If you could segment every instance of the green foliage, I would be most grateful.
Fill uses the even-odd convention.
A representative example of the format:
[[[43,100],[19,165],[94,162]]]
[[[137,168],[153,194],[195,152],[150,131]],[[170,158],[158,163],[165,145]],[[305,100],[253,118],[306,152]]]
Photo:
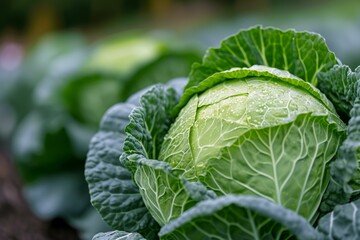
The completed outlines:
[[[125,130],[126,138],[117,139],[116,149],[123,145],[123,152],[118,150],[119,164],[131,173],[131,178],[141,197],[138,201],[142,202],[155,222],[162,226],[157,236],[142,235],[149,239],[238,239],[356,239],[360,219],[357,213],[357,202],[352,200],[359,197],[359,106],[359,75],[345,66],[339,65],[335,55],[327,47],[323,38],[317,34],[307,32],[285,31],[273,28],[254,27],[240,32],[223,41],[221,47],[208,50],[202,63],[194,64],[181,99],[179,93],[164,85],[156,85],[145,92],[131,112]],[[86,173],[93,199],[102,191],[101,186],[90,186],[99,174],[93,175]],[[351,119],[348,124],[343,123],[336,111],[341,111]],[[135,227],[143,226],[142,221],[135,218],[130,220]],[[117,182],[120,175],[110,176],[109,183]],[[106,208],[108,204],[102,200],[96,208]],[[117,207],[112,216],[124,212],[123,208]],[[109,144],[103,147],[109,153],[115,147]],[[116,222],[107,211],[101,215]],[[122,226],[115,226],[117,231],[129,231]],[[104,154],[99,154],[99,161],[107,161]],[[91,144],[90,153],[98,148]],[[116,134],[118,127],[109,131]],[[99,138],[96,142],[106,142]],[[103,171],[103,167],[95,171]],[[125,193],[121,189],[120,196]]]
[[[121,150],[125,137],[124,129],[128,121],[128,116],[133,108],[133,105],[124,103],[116,105],[110,108],[100,124],[100,130],[92,139],[90,145],[90,150],[87,156],[85,175],[89,185],[93,205],[101,214],[106,222],[113,228],[128,231],[146,233],[156,231],[157,225],[153,220],[145,206],[139,193],[138,187],[133,183],[131,173],[118,161],[121,154]]]
[[[233,67],[250,67],[254,65],[263,65],[287,71],[307,82],[317,85],[317,73],[329,70],[337,61],[333,52],[329,51],[324,40],[320,35],[307,32],[297,32],[293,30],[282,31],[275,28],[267,28],[256,27],[241,31],[237,34],[226,39],[222,42],[220,48],[210,48],[205,55],[201,64],[194,66],[190,75],[190,79],[187,87],[195,86],[209,76],[217,72],[227,70]]]
[[[325,239],[358,239],[360,235],[359,223],[360,215],[359,209],[360,205],[360,199],[355,201],[344,205],[337,205],[334,210],[326,215],[320,219],[317,230],[321,233],[323,233]]]
[[[192,63],[200,59],[198,53],[192,49],[180,49],[157,38],[142,34],[129,36],[125,35],[116,36],[109,40],[104,40],[94,45],[88,45],[81,36],[70,34],[58,34],[47,38],[35,45],[26,57],[17,80],[19,89],[11,88],[13,92],[6,95],[1,94],[0,98],[12,104],[15,116],[20,116],[12,140],[12,148],[15,160],[25,186],[24,192],[31,208],[39,217],[49,219],[60,217],[64,218],[77,229],[84,238],[94,231],[108,230],[89,202],[90,196],[84,176],[84,167],[89,143],[102,116],[110,106],[125,99],[137,91],[156,82],[165,82],[175,77],[182,77],[187,74]],[[103,131],[90,143],[93,149],[88,156],[90,160],[86,163],[86,173],[97,178],[90,180],[92,189],[99,186],[101,191],[91,191],[93,204],[104,214],[108,214],[104,219],[110,226],[124,228],[130,231],[140,231],[147,237],[155,236],[159,227],[149,214],[142,201],[137,186],[133,183],[130,172],[119,163],[123,139],[121,134],[112,134],[118,125],[108,129],[111,124],[122,124],[121,129],[128,123],[128,116],[137,100],[133,97],[123,112],[123,121],[117,121],[121,114],[105,120]],[[116,207],[115,202],[127,210],[119,214],[113,214]],[[109,144],[110,154],[104,161],[99,161],[107,152],[103,152]],[[115,185],[106,185],[113,176],[120,179]],[[118,194],[117,183],[122,187],[124,194]],[[141,226],[135,226],[138,220],[143,222]],[[136,219],[132,222],[123,219]],[[106,171],[98,170],[103,167]],[[77,184],[70,184],[73,180]],[[110,175],[105,172],[112,171]],[[47,193],[52,196],[45,197]]]

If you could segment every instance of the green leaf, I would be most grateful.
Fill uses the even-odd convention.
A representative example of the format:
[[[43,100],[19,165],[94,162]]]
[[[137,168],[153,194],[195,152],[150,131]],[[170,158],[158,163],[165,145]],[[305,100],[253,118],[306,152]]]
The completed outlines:
[[[80,72],[64,78],[62,80],[62,85],[52,90],[54,91],[53,95],[59,95],[60,102],[75,119],[83,124],[89,125],[93,127],[97,126],[106,110],[114,104],[122,100],[123,85],[124,80],[117,74],[110,72],[103,71],[97,70],[99,71],[92,71]]]
[[[193,206],[196,202],[208,199],[212,199],[216,197],[216,194],[212,191],[207,189],[204,185],[199,182],[190,182],[182,176],[183,171],[179,169],[174,169],[166,162],[144,158],[142,155],[134,154],[127,157],[128,161],[136,162],[137,167],[134,176],[134,180],[140,189],[140,192],[143,197],[145,204],[155,219],[161,226],[178,217],[186,210]],[[174,194],[169,194],[170,191]]]
[[[56,108],[50,109],[40,109],[32,111],[20,124],[14,134],[12,145],[17,166],[23,178],[26,183],[33,181],[40,177],[64,171],[78,169],[79,171],[83,171],[83,159],[76,157],[75,150],[73,146],[72,140],[69,135],[69,129],[67,129],[67,125],[70,121],[69,116],[63,111]]]
[[[184,106],[186,105],[191,98],[196,94],[200,94],[213,87],[222,83],[234,80],[239,81],[246,81],[253,78],[259,79],[264,81],[268,81],[272,80],[277,81],[282,84],[288,85],[291,88],[301,89],[301,90],[314,97],[329,109],[330,111],[335,112],[335,110],[332,104],[325,96],[325,95],[312,85],[303,81],[299,78],[289,73],[289,72],[265,66],[259,65],[255,65],[249,68],[233,68],[230,70],[225,71],[216,73],[212,75],[200,82],[195,86],[190,87],[186,86],[184,93],[181,98],[179,103],[174,111],[176,114]]]
[[[347,128],[347,137],[338,150],[337,156],[331,167],[331,174],[332,180],[324,196],[324,199],[321,208],[322,211],[327,212],[333,209],[338,203],[347,203],[351,195],[358,195],[360,192],[360,168],[359,164],[360,160],[360,91],[360,79],[358,75],[357,83],[349,86],[356,88],[355,94],[357,94],[350,112],[350,119]],[[345,68],[338,68],[341,73]],[[352,74],[348,74],[349,78],[353,76]],[[354,91],[349,89],[349,92]]]
[[[317,210],[330,178],[329,163],[336,154],[336,150],[342,139],[336,124],[329,124],[326,116],[316,116],[309,114],[301,114],[292,122],[276,126],[259,129],[252,129],[239,136],[235,142],[230,146],[222,148],[219,154],[209,156],[206,163],[195,167],[199,179],[204,185],[213,190],[219,195],[225,195],[230,193],[252,195],[259,196],[268,199],[296,212],[312,222],[317,216]]]
[[[344,205],[339,205],[335,207],[334,211],[329,213],[320,219],[317,229],[320,233],[324,234],[325,239],[334,240],[355,240],[360,238],[360,210],[359,212],[360,204],[360,199],[355,201]]]
[[[174,107],[178,101],[178,97],[174,89],[165,87],[161,85],[155,85],[141,97],[140,106],[135,108],[129,117],[130,121],[125,130],[126,134],[126,138],[123,149],[125,154],[121,158],[123,163],[134,173],[136,166],[131,163],[132,162],[127,161],[126,156],[132,154],[139,154],[148,159],[157,159],[163,139],[174,119],[170,114]]]
[[[192,70],[187,88],[195,86],[214,73],[230,69],[234,67],[250,67],[254,65],[263,65],[289,71],[291,73],[307,82],[309,82],[316,86],[318,80],[316,75],[320,72],[329,70],[337,61],[333,52],[329,51],[324,39],[318,34],[307,32],[297,32],[293,30],[284,31],[274,28],[263,28],[259,26],[240,31],[238,34],[228,38],[222,42],[220,48],[212,48],[208,50],[201,64],[194,65]]]
[[[178,96],[174,90],[160,85],[157,85],[148,91],[141,97],[140,106],[134,109],[129,117],[131,121],[125,130],[127,135],[124,144],[124,153],[121,157],[121,161],[134,173],[134,180],[140,189],[140,192],[146,205],[158,223],[162,225],[181,214],[184,210],[196,203],[191,198],[189,194],[183,186],[183,181],[177,177],[181,172],[174,172],[168,163],[163,162],[151,159],[157,159],[163,139],[174,119],[170,114],[174,107],[178,101]],[[171,191],[177,194],[170,200],[168,195],[163,193],[163,191]]]
[[[123,231],[110,231],[112,232],[100,233],[96,234],[92,239],[93,240],[146,240],[144,237],[137,233],[130,233]]]
[[[185,212],[177,219],[162,227],[159,235],[161,239],[169,239],[173,240],[188,239],[238,239],[241,235],[241,239],[289,239],[293,233],[299,239],[319,239],[319,235],[305,219],[295,213],[283,207],[263,198],[248,196],[242,196],[229,194],[228,195],[200,202],[189,210]]]
[[[128,161],[132,161],[136,162],[136,169],[134,175],[134,180],[139,187],[140,192],[147,207],[154,218],[161,226],[176,218],[181,215],[183,211],[193,206],[196,202],[191,197],[187,189],[192,189],[192,185],[185,189],[182,180],[177,175],[180,173],[171,168],[169,164],[165,162],[145,158],[140,155],[132,155],[128,157]],[[197,188],[192,190],[192,194],[198,196],[203,189]],[[170,192],[174,194],[169,194]]]
[[[336,65],[327,72],[322,72],[318,74],[319,81],[318,88],[327,96],[329,100],[333,102],[335,108],[340,115],[347,120],[350,116],[350,111],[353,106],[356,96],[357,87],[357,83],[360,78],[360,67],[358,67],[353,73],[348,66],[344,65]]]
[[[78,215],[83,213],[87,207],[91,207],[89,200],[88,190],[83,175],[83,171],[70,171],[62,172],[60,171],[47,176],[43,176],[31,183],[24,186],[24,195],[32,211],[40,218],[48,220],[58,217],[62,217],[64,218]]]
[[[109,225],[115,229],[123,230],[131,232],[140,232],[151,239],[155,238],[158,227],[156,222],[155,222],[146,208],[139,193],[138,187],[133,183],[131,173],[120,163],[119,158],[122,153],[121,149],[125,138],[125,134],[124,129],[129,120],[128,116],[134,107],[134,105],[125,103],[116,105],[108,110],[104,116],[101,123],[99,132],[92,138],[86,164],[85,176],[89,186],[92,204],[99,211],[103,218]]]

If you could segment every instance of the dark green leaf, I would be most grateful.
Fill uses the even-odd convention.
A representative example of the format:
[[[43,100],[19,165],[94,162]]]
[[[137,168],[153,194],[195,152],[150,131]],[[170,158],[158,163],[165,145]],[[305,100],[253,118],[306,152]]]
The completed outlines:
[[[201,64],[194,65],[192,70],[187,88],[195,86],[208,77],[213,74],[220,71],[228,70],[234,67],[250,67],[254,65],[264,65],[288,71],[298,77],[316,86],[317,82],[317,73],[329,70],[337,61],[333,52],[329,51],[324,39],[320,35],[307,32],[297,32],[293,30],[284,31],[274,28],[263,28],[258,26],[241,31],[237,34],[228,38],[222,42],[220,48],[212,48],[208,50]]]
[[[72,172],[61,172],[48,176],[44,176],[38,179],[34,182],[26,185],[24,188],[24,195],[32,211],[39,217],[43,219],[52,219],[60,216],[65,218],[81,214],[85,211],[87,207],[90,207],[89,198],[85,180],[81,171],[76,171]]]
[[[325,193],[323,202],[321,206],[321,211],[327,212],[333,209],[338,203],[347,203],[351,195],[358,195],[360,191],[360,169],[359,165],[360,157],[360,88],[360,82],[358,77],[357,83],[349,85],[353,87],[357,90],[355,91],[349,89],[348,92],[354,92],[356,96],[350,112],[350,119],[347,128],[347,137],[338,150],[336,159],[331,166],[331,172],[332,180],[326,192]],[[345,68],[337,68],[341,73]],[[352,78],[352,73],[347,75]]]
[[[171,116],[171,112],[178,101],[178,97],[175,91],[171,88],[166,88],[161,85],[156,85],[148,91],[141,97],[140,106],[135,108],[129,117],[130,121],[125,130],[126,132],[126,138],[123,149],[125,154],[121,159],[131,171],[135,172],[136,165],[131,164],[131,162],[126,161],[126,155],[139,154],[148,159],[157,159],[163,139],[174,119]]]
[[[122,147],[125,136],[124,129],[129,120],[128,117],[134,106],[130,104],[117,104],[108,110],[104,116],[101,123],[99,132],[92,138],[86,164],[85,176],[89,186],[92,204],[99,211],[103,218],[109,225],[115,229],[123,230],[131,232],[140,232],[151,239],[155,238],[158,227],[146,208],[139,193],[138,187],[133,183],[131,173],[121,165],[119,158],[122,153]]]
[[[39,177],[63,171],[77,169],[83,172],[83,159],[76,158],[71,140],[69,136],[69,132],[66,125],[70,120],[69,116],[62,111],[54,108],[55,109],[50,109],[35,111],[31,112],[20,124],[15,132],[12,145],[18,167],[25,182],[30,182]]]
[[[347,120],[350,116],[350,111],[354,103],[356,96],[356,84],[360,77],[360,66],[353,73],[348,66],[344,65],[336,65],[327,72],[322,72],[318,74],[319,82],[318,87],[333,103],[337,112]]]
[[[321,233],[323,233],[326,240],[353,240],[360,239],[360,210],[359,212],[360,204],[360,200],[359,200],[343,205],[339,205],[335,207],[334,211],[329,213],[320,219],[317,230]]]

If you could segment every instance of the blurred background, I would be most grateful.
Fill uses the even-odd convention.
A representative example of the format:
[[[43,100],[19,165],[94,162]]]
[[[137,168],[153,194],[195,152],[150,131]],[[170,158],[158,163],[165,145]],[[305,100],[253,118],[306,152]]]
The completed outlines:
[[[290,28],[317,32],[324,36],[330,48],[344,64],[354,68],[360,64],[360,0],[309,0],[297,1],[275,0],[254,0],[250,1],[232,0],[217,1],[213,0],[76,0],[1,0],[0,5],[0,239],[91,239],[96,232],[110,230],[90,204],[87,185],[83,174],[89,140],[97,130],[101,117],[110,106],[125,99],[135,92],[152,84],[182,77],[186,78],[193,62],[200,61],[207,48],[218,46],[223,38],[236,33],[241,29],[257,25],[272,26],[284,29]]]

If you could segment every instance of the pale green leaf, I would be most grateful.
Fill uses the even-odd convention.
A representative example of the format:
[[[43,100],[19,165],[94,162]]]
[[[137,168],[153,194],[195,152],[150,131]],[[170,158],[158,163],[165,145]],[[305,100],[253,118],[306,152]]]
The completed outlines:
[[[309,114],[301,114],[294,121],[286,124],[260,129],[252,129],[240,136],[231,146],[222,148],[219,155],[210,156],[203,169],[198,168],[198,178],[204,185],[213,190],[219,195],[225,195],[231,193],[253,195],[262,197],[273,201],[298,213],[310,221],[315,220],[322,196],[329,182],[330,175],[329,170],[329,163],[336,154],[336,150],[342,138],[335,124],[329,124],[325,116],[313,116]]]
[[[112,232],[99,233],[95,235],[92,239],[93,240],[146,240],[144,237],[137,233],[131,233],[123,231],[110,231]]]
[[[183,185],[183,181],[177,176],[179,173],[172,169],[168,163],[162,161],[152,160],[144,158],[139,155],[135,156],[129,156],[130,161],[136,161],[137,167],[134,176],[134,180],[139,187],[140,192],[147,207],[154,218],[161,226],[178,217],[182,214],[182,212],[191,207],[196,203],[191,197],[186,189]],[[195,188],[194,192],[196,192]]]
[[[292,239],[292,233],[299,239],[307,240],[318,239],[321,237],[309,223],[305,219],[294,212],[263,198],[248,196],[242,196],[229,194],[229,195],[219,197],[215,199],[206,200],[199,203],[187,211],[183,213],[180,217],[164,226],[159,233],[160,239],[178,240],[187,239],[185,240],[196,239],[208,240],[237,239],[251,240],[274,239]]]

